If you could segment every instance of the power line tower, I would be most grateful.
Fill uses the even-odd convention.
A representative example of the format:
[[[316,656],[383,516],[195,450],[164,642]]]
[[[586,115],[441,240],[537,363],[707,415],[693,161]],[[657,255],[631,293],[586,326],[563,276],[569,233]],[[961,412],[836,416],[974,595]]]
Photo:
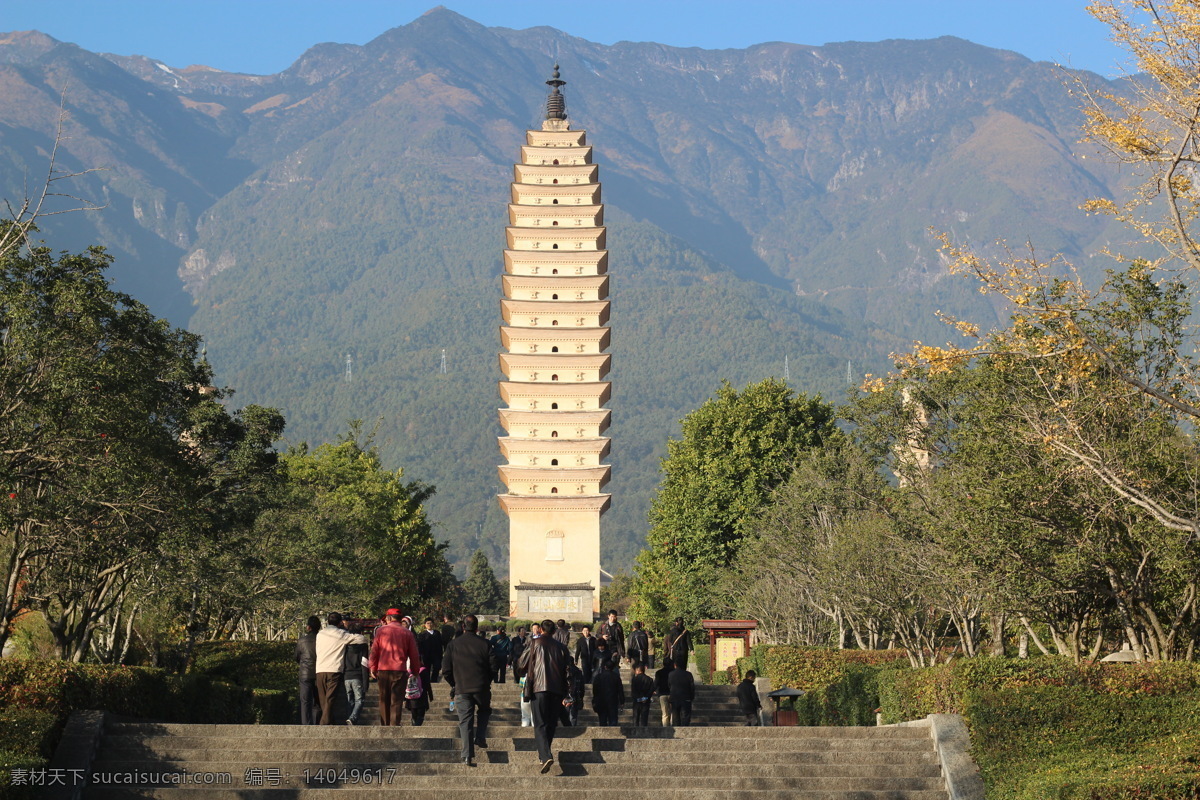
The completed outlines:
[[[789,382],[790,378],[789,368],[788,361],[788,356],[785,354],[784,372],[783,379],[785,383]]]
[[[852,362],[848,359],[847,368],[847,384],[853,383],[852,366]]]
[[[447,374],[447,369],[446,350],[442,348],[440,359],[440,374]]]
[[[351,354],[347,353],[345,357],[345,365],[344,382],[348,384],[352,382],[352,375],[353,359]]]

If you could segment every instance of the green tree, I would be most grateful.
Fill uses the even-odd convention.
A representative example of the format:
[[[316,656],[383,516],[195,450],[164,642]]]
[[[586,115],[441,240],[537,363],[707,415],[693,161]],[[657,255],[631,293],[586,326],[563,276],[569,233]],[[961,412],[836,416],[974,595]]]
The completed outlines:
[[[472,613],[485,614],[504,614],[507,610],[508,602],[500,583],[496,578],[485,553],[481,550],[475,550],[470,560],[467,576],[462,586],[467,606]]]
[[[197,408],[207,402],[202,389],[210,380],[207,365],[197,358],[198,337],[158,319],[133,298],[112,290],[104,274],[112,259],[99,247],[82,254],[53,254],[47,247],[11,248],[0,256],[0,511],[5,591],[0,646],[14,616],[32,607],[44,614],[60,657],[80,660],[88,654],[97,621],[122,603],[139,571],[153,560],[166,533],[193,509],[193,488],[204,473],[182,438]]]
[[[454,590],[455,583],[444,555],[446,545],[437,543],[422,505],[435,489],[416,481],[405,481],[403,470],[384,470],[372,441],[359,442],[361,433],[356,424],[339,442],[324,444],[310,450],[307,445],[296,446],[282,456],[284,481],[277,504],[259,516],[254,529],[262,556],[261,571],[270,578],[269,582],[288,597],[297,618],[311,612],[314,605],[374,614],[393,604],[411,609]]]
[[[682,420],[682,438],[668,443],[668,454],[662,463],[663,480],[652,504],[647,547],[638,558],[635,614],[660,626],[676,615],[693,622],[720,607],[714,590],[718,573],[732,562],[772,490],[788,478],[799,455],[839,436],[834,425],[834,409],[819,398],[795,393],[778,379],[769,379],[737,391],[726,382],[712,398]]]
[[[1141,490],[1179,506],[1194,505],[1199,470],[1193,441],[1143,393],[1132,391],[1101,362],[1088,369],[1065,368],[1054,352],[1037,361],[1000,349],[967,365],[907,368],[905,377],[859,400],[849,415],[859,426],[855,432],[899,473],[912,527],[928,529],[932,541],[952,556],[947,567],[972,576],[985,588],[993,620],[1013,615],[1042,651],[1055,650],[1076,660],[1095,657],[1105,644],[1124,638],[1141,658],[1188,658],[1200,629],[1194,607],[1200,563],[1196,549],[1156,521],[1152,514],[1125,499],[1091,469],[1082,467],[1058,444],[1083,447],[1123,481],[1135,481]],[[1136,283],[1118,291],[1141,292]],[[1123,350],[1115,343],[1110,352],[1119,357]]]
[[[1102,373],[1108,383],[1105,389],[1116,399],[1134,391],[1159,408],[1160,413],[1190,429],[1200,418],[1200,359],[1195,326],[1188,321],[1195,300],[1192,291],[1200,270],[1200,187],[1194,175],[1200,159],[1200,33],[1200,6],[1183,0],[1093,0],[1087,10],[1109,27],[1112,39],[1131,55],[1135,67],[1119,92],[1089,86],[1086,74],[1075,77],[1084,115],[1083,140],[1099,147],[1142,184],[1113,197],[1092,198],[1083,204],[1086,211],[1107,215],[1129,228],[1136,239],[1131,248],[1146,260],[1097,287],[1074,272],[1064,279],[1061,256],[1044,257],[1034,248],[993,259],[943,238],[951,269],[976,278],[982,291],[1014,310],[1011,326],[982,335],[972,326],[960,324],[960,330],[981,340],[973,351],[919,347],[910,360],[936,366],[963,360],[975,352],[1005,351],[1034,361],[1046,394],[1056,395],[1041,415],[1049,425],[1046,443],[1105,484],[1113,494],[1151,514],[1159,524],[1194,542],[1200,535],[1200,516],[1190,499],[1154,495],[1133,475],[1122,472],[1117,456],[1083,434],[1095,394],[1085,393],[1082,405],[1059,388],[1078,386],[1081,374]],[[1122,253],[1105,252],[1124,261]]]

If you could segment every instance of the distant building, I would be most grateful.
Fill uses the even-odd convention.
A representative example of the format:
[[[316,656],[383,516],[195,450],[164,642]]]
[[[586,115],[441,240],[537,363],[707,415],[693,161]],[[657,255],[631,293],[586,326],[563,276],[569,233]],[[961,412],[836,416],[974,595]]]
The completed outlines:
[[[603,491],[610,478],[610,466],[600,463],[608,455],[610,442],[604,434],[610,423],[609,342],[608,260],[598,170],[583,131],[570,129],[556,64],[541,130],[529,130],[514,172],[504,264],[501,341],[500,367],[507,380],[500,383],[500,394],[507,407],[500,410],[500,421],[507,434],[498,441],[507,463],[498,469],[507,491],[498,498],[509,519],[510,614],[522,617],[590,620],[599,609],[600,565],[600,520],[612,497]]]

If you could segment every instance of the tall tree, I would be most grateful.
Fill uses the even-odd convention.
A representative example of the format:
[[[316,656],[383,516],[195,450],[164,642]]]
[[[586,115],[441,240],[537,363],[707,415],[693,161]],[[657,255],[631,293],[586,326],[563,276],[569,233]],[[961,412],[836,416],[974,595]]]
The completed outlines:
[[[496,578],[485,553],[481,550],[476,550],[470,560],[467,576],[462,586],[468,608],[475,613],[490,614],[504,614],[507,610],[507,600],[500,583]]]
[[[746,387],[740,392],[725,382],[716,395],[682,420],[682,438],[668,443],[668,454],[662,463],[663,480],[652,505],[647,546],[638,559],[635,613],[660,625],[677,614],[692,622],[720,607],[714,588],[718,570],[729,565],[749,532],[756,514],[776,487],[789,477],[800,454],[839,436],[834,425],[834,409],[819,398],[795,393],[783,382],[772,378]]]
[[[197,358],[198,337],[153,317],[138,301],[112,290],[104,274],[111,260],[99,247],[82,254],[53,254],[47,247],[11,248],[0,254],[0,529],[3,548],[5,590],[0,645],[7,636],[9,621],[25,608],[37,608],[46,617],[61,657],[80,660],[88,653],[90,638],[98,619],[121,602],[139,564],[152,557],[165,531],[188,509],[192,487],[203,472],[181,439],[195,410],[206,401],[202,389],[210,380],[207,365]]]
[[[361,433],[356,425],[339,441],[309,449],[305,444],[291,449],[282,458],[285,480],[278,503],[259,517],[254,531],[263,549],[262,571],[275,591],[286,593],[302,616],[316,604],[374,614],[393,604],[412,608],[453,590],[455,583],[444,555],[445,544],[436,542],[423,505],[435,489],[416,481],[406,481],[402,470],[385,470],[370,439],[360,443]]]
[[[1109,215],[1133,231],[1132,251],[1144,259],[1097,288],[1073,272],[1065,277],[1061,257],[1044,257],[1035,249],[992,260],[969,248],[945,242],[952,269],[976,277],[983,291],[995,295],[1015,311],[1014,325],[982,336],[971,325],[960,325],[961,331],[982,339],[973,351],[919,347],[913,358],[936,366],[1000,348],[1039,362],[1044,394],[1054,397],[1045,410],[1047,444],[1103,482],[1111,492],[1151,514],[1163,526],[1195,541],[1200,537],[1200,517],[1192,505],[1154,494],[1121,470],[1103,444],[1084,435],[1087,404],[1081,409],[1060,386],[1087,372],[1117,380],[1161,409],[1164,415],[1192,427],[1200,417],[1200,350],[1194,326],[1188,323],[1200,267],[1200,186],[1195,179],[1200,151],[1200,7],[1186,0],[1095,0],[1087,9],[1109,27],[1113,39],[1130,53],[1137,66],[1123,93],[1092,88],[1083,74],[1076,79],[1085,114],[1084,140],[1100,147],[1143,183],[1123,196],[1092,198],[1083,205],[1089,212]],[[1112,251],[1122,263],[1133,259]]]

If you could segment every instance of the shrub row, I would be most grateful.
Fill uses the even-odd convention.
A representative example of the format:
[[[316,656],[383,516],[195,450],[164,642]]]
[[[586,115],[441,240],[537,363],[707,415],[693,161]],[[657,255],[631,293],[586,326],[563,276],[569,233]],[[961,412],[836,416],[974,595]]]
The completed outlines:
[[[213,679],[249,688],[281,691],[294,693],[297,689],[297,664],[295,660],[296,641],[277,642],[259,641],[242,641],[210,642],[197,645],[189,673],[203,675]]]
[[[0,799],[22,796],[23,787],[9,786],[11,770],[45,767],[70,712],[79,709],[99,709],[125,716],[176,722],[285,724],[297,721],[295,643],[229,642],[199,645],[192,674],[175,676],[160,669],[17,659],[0,659],[0,754]]]
[[[0,708],[42,710],[63,719],[75,709],[99,709],[126,716],[167,721],[208,723],[288,723],[294,721],[295,712],[286,692],[237,686],[202,675],[173,676],[154,668],[78,664],[69,662],[0,659]]]
[[[1200,735],[1194,722],[1200,717],[1200,692],[1192,691],[1176,695],[1136,695],[1103,692],[1086,685],[1027,685],[1017,688],[990,690],[970,689],[964,698],[964,709],[971,723],[973,753],[987,785],[1000,796],[1023,800],[1052,797],[1068,800],[1102,800],[1122,798],[1145,800],[1170,800],[1200,797]]]
[[[878,676],[885,669],[876,665],[847,664],[843,668],[841,677],[832,683],[807,690],[804,696],[796,699],[792,707],[798,712],[798,724],[804,726],[874,726],[876,722],[875,713],[879,703]]]
[[[824,648],[789,646],[770,646],[739,662],[739,670],[745,660],[749,669],[751,664],[761,665],[763,674],[769,675],[774,688],[790,687],[803,690],[807,692],[842,682],[846,677],[850,666],[898,667],[908,665],[907,656],[903,650],[843,650]]]
[[[1132,697],[1175,695],[1200,690],[1200,665],[1180,662],[1141,664],[1076,664],[1063,657],[1044,657],[1033,659],[989,658],[964,659],[950,664],[917,670],[891,671],[880,680],[881,709],[886,723],[923,718],[932,713],[966,713],[966,696],[973,691],[1022,690],[1029,687],[1070,687],[1096,694]]]
[[[1200,665],[1189,663],[1124,664],[1074,664],[1062,657],[1028,659],[976,658],[919,670],[880,673],[881,708],[886,722],[920,718],[930,713],[962,713],[971,727],[973,754],[992,793],[1017,800],[1051,797],[1067,800],[1161,800],[1200,797],[1200,734],[1194,722],[1200,715]]]
[[[37,786],[11,786],[11,773],[13,769],[35,770],[46,768],[61,733],[63,721],[59,715],[48,711],[8,708],[0,711],[0,800],[23,800],[35,797],[40,790]]]

